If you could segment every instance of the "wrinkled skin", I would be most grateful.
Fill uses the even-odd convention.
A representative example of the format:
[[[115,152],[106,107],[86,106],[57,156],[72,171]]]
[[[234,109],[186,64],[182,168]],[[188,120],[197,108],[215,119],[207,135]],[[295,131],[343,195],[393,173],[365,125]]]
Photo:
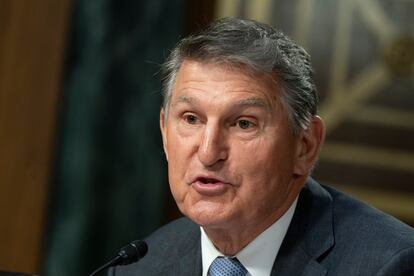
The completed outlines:
[[[186,60],[182,65],[177,76],[168,110],[161,110],[160,123],[165,151],[168,162],[170,188],[181,212],[205,229],[206,233],[220,251],[228,255],[234,255],[285,213],[299,193],[315,161],[324,136],[324,128],[321,119],[315,116],[307,130],[296,136],[289,130],[287,114],[280,100],[281,91],[277,82],[268,75],[252,75],[240,69],[226,67],[212,63],[201,63],[196,61]]]

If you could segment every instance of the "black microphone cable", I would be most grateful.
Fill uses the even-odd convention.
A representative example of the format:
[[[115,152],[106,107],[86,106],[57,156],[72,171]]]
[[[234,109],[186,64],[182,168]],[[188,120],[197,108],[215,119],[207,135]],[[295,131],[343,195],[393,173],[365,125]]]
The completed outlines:
[[[148,250],[148,246],[145,242],[140,240],[136,240],[131,242],[127,245],[121,248],[120,252],[111,260],[106,263],[100,267],[90,274],[90,276],[94,276],[95,275],[103,270],[112,266],[121,265],[125,265],[133,263],[139,261],[143,257],[144,257]]]

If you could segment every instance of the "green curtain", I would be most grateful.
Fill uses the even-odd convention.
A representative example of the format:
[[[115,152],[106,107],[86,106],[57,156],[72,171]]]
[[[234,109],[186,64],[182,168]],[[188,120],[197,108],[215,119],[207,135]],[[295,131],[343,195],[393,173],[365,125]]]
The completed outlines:
[[[161,104],[159,67],[183,30],[184,1],[178,0],[119,1],[114,0],[74,1],[62,101],[62,112],[58,137],[55,175],[52,185],[48,226],[42,275],[59,276],[86,275],[116,254],[119,248],[131,240],[143,238],[163,222],[168,188],[166,178],[166,168],[158,124],[159,109]]]

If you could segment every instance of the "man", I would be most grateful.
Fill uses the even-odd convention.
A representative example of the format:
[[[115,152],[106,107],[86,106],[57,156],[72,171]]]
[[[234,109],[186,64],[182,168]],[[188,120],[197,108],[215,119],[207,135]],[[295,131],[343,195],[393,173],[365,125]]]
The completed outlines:
[[[149,249],[147,255],[138,263],[113,268],[109,275],[377,275],[414,275],[414,233],[412,228],[331,188],[321,186],[309,177],[324,139],[324,125],[317,113],[318,96],[313,79],[309,56],[303,49],[281,33],[264,24],[248,20],[222,19],[213,23],[205,30],[182,40],[171,53],[164,67],[165,72],[164,101],[160,116],[160,124],[168,166],[170,188],[180,210],[186,216],[165,226],[146,239]]]

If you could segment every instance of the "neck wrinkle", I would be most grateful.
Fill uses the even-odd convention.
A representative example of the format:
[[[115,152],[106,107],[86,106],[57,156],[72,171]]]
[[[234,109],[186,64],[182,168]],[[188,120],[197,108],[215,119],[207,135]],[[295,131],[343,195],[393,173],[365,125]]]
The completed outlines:
[[[226,256],[234,256],[239,252],[264,231],[278,220],[286,213],[297,197],[304,184],[298,185],[294,185],[291,182],[291,186],[296,188],[290,190],[285,201],[275,212],[270,214],[261,221],[261,223],[253,225],[250,228],[245,225],[240,225],[230,228],[213,228],[203,227],[204,230],[208,237],[216,248],[218,250]],[[298,180],[296,181],[303,182]]]
[[[253,225],[253,227],[248,228],[244,226],[239,226],[234,231],[227,229],[214,229],[203,227],[205,232],[217,250],[227,256],[234,256],[239,252],[264,231],[282,217],[284,213],[288,210],[291,204],[289,204],[284,208],[280,211],[276,213],[271,215],[266,219],[259,225]]]

